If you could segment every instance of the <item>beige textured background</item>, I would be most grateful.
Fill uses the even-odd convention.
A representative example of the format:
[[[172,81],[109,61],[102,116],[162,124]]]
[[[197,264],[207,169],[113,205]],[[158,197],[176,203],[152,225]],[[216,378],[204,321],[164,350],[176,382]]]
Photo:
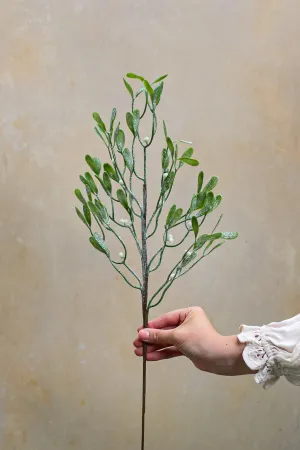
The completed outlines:
[[[85,170],[84,156],[87,152],[104,158],[105,151],[92,129],[91,113],[97,109],[108,120],[112,106],[117,106],[122,117],[129,107],[129,98],[120,78],[130,69],[152,79],[166,72],[170,74],[159,113],[160,118],[166,118],[172,137],[192,140],[202,167],[208,175],[218,174],[223,195],[224,229],[240,231],[240,239],[220,250],[173,289],[157,312],[195,304],[203,305],[221,333],[235,333],[241,322],[256,324],[285,318],[299,312],[300,261],[299,256],[299,180],[300,98],[299,75],[300,6],[298,0],[191,1],[169,0],[159,1],[131,0],[115,1],[1,0],[0,90],[0,193],[1,291],[0,328],[0,450],[60,450],[139,449],[140,361],[133,355],[131,343],[140,320],[140,301],[88,243],[86,231],[74,214],[73,190],[78,184],[78,174]],[[298,449],[300,444],[300,423],[299,390],[282,381],[267,393],[256,387],[251,377],[224,379],[197,372],[186,360],[179,359],[149,366],[149,385],[147,449],[162,450],[240,448],[244,449],[289,450]],[[182,205],[194,190],[193,168],[185,168],[172,197]],[[154,186],[160,145],[159,136],[150,162]],[[165,265],[159,276],[163,277],[168,269]]]

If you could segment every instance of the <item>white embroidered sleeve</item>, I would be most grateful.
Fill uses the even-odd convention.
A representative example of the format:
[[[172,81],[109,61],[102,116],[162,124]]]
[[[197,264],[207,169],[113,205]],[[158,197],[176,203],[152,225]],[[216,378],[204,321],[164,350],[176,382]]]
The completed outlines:
[[[243,354],[244,361],[251,370],[256,371],[255,380],[257,384],[262,384],[265,389],[271,387],[282,375],[291,383],[300,387],[300,314],[292,318],[281,322],[275,322],[261,327],[241,325],[238,337],[239,341],[246,344]]]

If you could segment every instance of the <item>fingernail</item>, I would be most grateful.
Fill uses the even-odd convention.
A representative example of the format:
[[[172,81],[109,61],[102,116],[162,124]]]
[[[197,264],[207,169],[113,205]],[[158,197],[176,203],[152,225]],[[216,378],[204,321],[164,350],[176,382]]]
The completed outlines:
[[[139,334],[140,338],[144,340],[148,340],[150,336],[149,331],[142,329],[144,330],[140,330]]]

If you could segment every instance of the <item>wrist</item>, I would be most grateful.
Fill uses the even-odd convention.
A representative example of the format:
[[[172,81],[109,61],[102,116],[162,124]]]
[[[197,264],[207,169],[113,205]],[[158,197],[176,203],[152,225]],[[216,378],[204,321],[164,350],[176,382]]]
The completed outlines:
[[[221,342],[221,346],[223,347],[224,356],[225,360],[224,362],[227,367],[228,371],[227,375],[233,375],[231,376],[240,375],[251,374],[256,373],[249,369],[249,368],[246,364],[243,359],[243,351],[245,347],[245,344],[239,341],[236,335],[230,336],[222,336]]]

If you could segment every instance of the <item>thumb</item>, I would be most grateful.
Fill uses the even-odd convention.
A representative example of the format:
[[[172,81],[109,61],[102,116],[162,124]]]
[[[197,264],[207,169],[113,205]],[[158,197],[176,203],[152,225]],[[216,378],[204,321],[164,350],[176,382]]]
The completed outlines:
[[[175,330],[168,330],[150,329],[146,328],[148,329],[141,329],[139,332],[139,338],[144,342],[162,346],[165,347],[171,346],[175,344],[174,331]]]

